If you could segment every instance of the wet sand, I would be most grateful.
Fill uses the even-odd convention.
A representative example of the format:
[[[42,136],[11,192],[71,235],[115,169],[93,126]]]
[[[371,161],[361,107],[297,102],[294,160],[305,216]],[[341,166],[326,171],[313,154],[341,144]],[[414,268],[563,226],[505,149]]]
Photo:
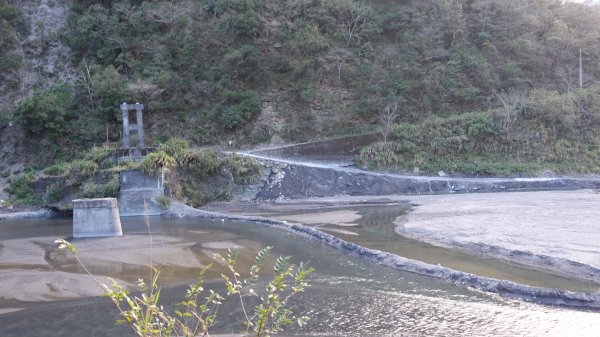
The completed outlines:
[[[217,231],[210,233],[192,231],[185,237],[172,236],[168,233],[154,233],[152,237],[152,249],[149,235],[130,234],[114,237],[72,240],[78,251],[79,256],[91,273],[97,277],[99,281],[109,286],[113,283],[109,277],[130,290],[136,290],[135,283],[140,276],[150,275],[150,264],[160,269],[161,284],[168,285],[187,284],[198,276],[198,271],[209,264],[214,266],[207,275],[207,279],[217,279],[225,269],[214,256],[215,253],[227,254],[227,249],[235,247],[242,253],[239,259],[240,265],[250,265],[253,261],[253,256],[262,246],[258,243],[230,233]],[[45,236],[29,238],[0,238],[0,314],[21,309],[10,303],[27,302],[38,302],[75,299],[102,295],[103,290],[76,262],[75,258],[65,249],[59,249],[54,242],[57,236]]]
[[[463,250],[476,254],[488,255],[553,269],[595,280],[600,280],[600,274],[593,271],[600,268],[600,195],[592,190],[574,191],[534,192],[427,196],[411,197],[411,201],[417,204],[413,211],[398,221],[397,233],[432,244]],[[574,270],[579,264],[583,264],[585,268]]]
[[[210,205],[207,209],[212,211],[233,212],[237,214],[259,215],[309,225],[324,223],[336,225],[351,224],[356,221],[356,213],[341,208],[369,204],[383,204],[393,202],[405,202],[413,205],[409,213],[396,219],[396,234],[434,245],[458,250],[476,255],[481,255],[508,260],[600,282],[600,194],[592,190],[569,191],[516,192],[411,196],[361,197],[346,196],[280,201],[265,203],[227,203]]]
[[[88,275],[57,271],[41,270],[34,270],[4,269],[0,271],[0,295],[3,299],[7,299],[25,302],[38,301],[49,301],[71,299],[86,297],[99,296],[103,294],[102,288]],[[99,281],[109,286],[111,285],[111,281],[106,277],[98,276]],[[116,280],[122,285],[128,288],[134,288],[131,284],[121,280]]]

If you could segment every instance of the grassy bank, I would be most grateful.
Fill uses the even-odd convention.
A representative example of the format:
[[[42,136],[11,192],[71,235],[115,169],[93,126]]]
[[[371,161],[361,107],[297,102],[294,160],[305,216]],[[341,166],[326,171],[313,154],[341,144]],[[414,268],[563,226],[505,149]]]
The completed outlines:
[[[515,91],[502,93],[503,106],[485,111],[457,114],[441,117],[431,117],[419,123],[401,123],[393,125],[389,141],[377,143],[363,149],[359,155],[358,164],[374,168],[401,171],[416,171],[432,173],[442,170],[448,173],[475,175],[536,175],[548,170],[560,173],[600,173],[600,87],[595,86],[565,93],[547,90],[534,90],[529,93]]]

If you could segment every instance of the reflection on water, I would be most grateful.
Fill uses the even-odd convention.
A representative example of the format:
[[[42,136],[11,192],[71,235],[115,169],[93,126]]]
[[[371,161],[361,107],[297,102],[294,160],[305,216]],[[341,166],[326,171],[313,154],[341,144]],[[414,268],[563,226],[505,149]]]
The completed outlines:
[[[229,270],[215,259],[215,254],[226,255],[229,248],[235,248],[239,253],[237,264],[242,275],[246,276],[257,252],[264,247],[263,243],[243,235],[234,228],[224,229],[222,222],[203,222],[203,229],[193,229],[198,226],[198,221],[180,220],[176,222],[156,217],[150,220],[152,235],[152,264],[160,269],[160,280],[162,284],[177,284],[186,283],[196,278],[201,267],[212,265],[205,277],[217,279]],[[125,236],[121,237],[89,239],[78,239],[73,241],[91,273],[116,277],[134,284],[141,275],[149,274],[150,256],[150,236],[142,218],[122,218],[122,224]],[[46,247],[46,260],[55,269],[67,272],[84,273],[83,268],[64,250],[60,250],[54,245]],[[266,259],[266,268],[262,272],[266,275],[270,266],[274,265],[274,257]],[[120,249],[127,254],[121,254]]]
[[[310,316],[312,321],[305,328],[292,330],[291,334],[299,336],[543,336],[594,336],[600,329],[600,314],[528,304],[463,289],[432,279],[363,262],[315,242],[304,240],[293,234],[256,224],[237,222],[233,223],[216,221],[151,219],[156,239],[164,241],[154,247],[159,257],[161,249],[168,251],[174,246],[197,247],[189,250],[199,261],[172,261],[181,266],[198,262],[205,263],[203,250],[223,250],[232,243],[245,247],[249,256],[265,245],[275,246],[274,253],[278,255],[292,255],[295,262],[308,261],[317,271],[309,280],[312,285],[307,292],[293,302],[294,308]],[[84,300],[44,303],[8,303],[13,306],[20,305],[28,310],[0,315],[0,336],[121,336],[129,334],[125,327],[114,327],[115,313],[106,299],[88,299]],[[126,249],[128,240],[132,241],[130,248],[138,244],[134,237],[146,239],[143,224],[136,223],[140,219],[131,219],[123,226],[127,236],[110,241],[115,259],[125,254],[137,262],[137,254]],[[30,237],[44,232],[44,237],[63,236],[69,232],[51,220],[27,229],[20,227],[21,234],[14,234],[13,238],[24,239],[28,230]],[[230,324],[240,312],[236,303],[227,303],[222,309],[216,333],[239,332],[240,326]],[[184,289],[180,285],[163,289],[163,298],[171,303],[177,302]],[[123,266],[103,264],[100,270],[122,276]],[[186,270],[193,267],[173,267],[174,278],[181,272],[181,280],[187,277]],[[75,242],[79,246],[94,246],[88,242]],[[0,250],[0,268],[6,263]],[[12,241],[2,236],[0,244]],[[61,230],[51,233],[46,226]]]

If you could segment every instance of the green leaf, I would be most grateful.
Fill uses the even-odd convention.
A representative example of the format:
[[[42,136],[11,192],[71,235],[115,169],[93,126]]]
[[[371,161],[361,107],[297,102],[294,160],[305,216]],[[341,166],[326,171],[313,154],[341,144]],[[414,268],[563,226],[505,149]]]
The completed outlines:
[[[270,246],[267,246],[259,251],[255,259],[254,265],[258,266],[262,266],[263,265],[266,258],[272,249],[274,247]]]
[[[283,257],[285,256],[281,256],[277,258],[274,268],[274,274],[276,275],[280,275],[284,273],[288,269],[290,257],[289,256]]]

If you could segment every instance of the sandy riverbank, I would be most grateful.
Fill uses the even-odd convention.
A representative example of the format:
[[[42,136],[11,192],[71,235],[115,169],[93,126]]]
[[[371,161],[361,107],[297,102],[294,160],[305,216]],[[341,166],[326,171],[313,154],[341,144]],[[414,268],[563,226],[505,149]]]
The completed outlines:
[[[574,191],[534,192],[447,195],[410,197],[411,202],[417,204],[409,214],[397,221],[396,233],[432,244],[458,249],[475,254],[481,254],[510,260],[556,270],[573,275],[600,281],[600,206],[600,194],[590,190]]]

